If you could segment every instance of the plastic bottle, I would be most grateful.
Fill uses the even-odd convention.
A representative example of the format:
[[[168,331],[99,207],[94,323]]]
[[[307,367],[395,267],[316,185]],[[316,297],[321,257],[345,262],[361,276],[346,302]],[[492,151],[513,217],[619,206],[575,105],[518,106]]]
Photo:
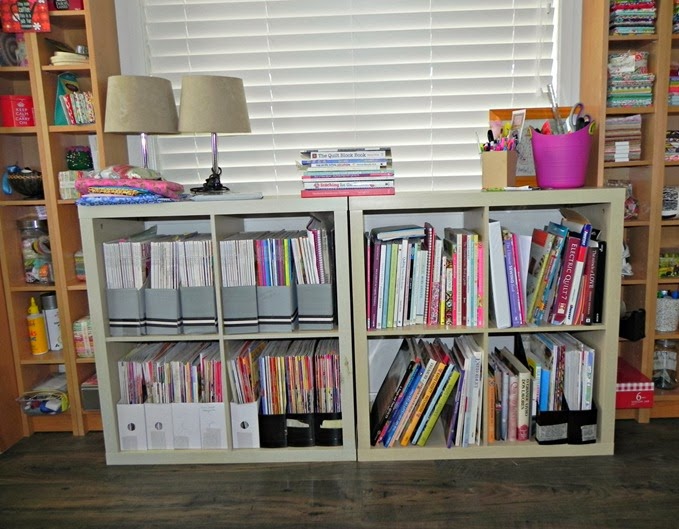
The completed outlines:
[[[63,348],[60,325],[59,311],[57,307],[57,299],[55,293],[46,293],[41,295],[42,313],[44,317],[49,345],[49,349],[55,351],[64,349]]]
[[[44,316],[40,312],[35,300],[35,298],[31,297],[30,305],[28,309],[27,322],[31,351],[33,355],[40,355],[48,352],[49,350]]]

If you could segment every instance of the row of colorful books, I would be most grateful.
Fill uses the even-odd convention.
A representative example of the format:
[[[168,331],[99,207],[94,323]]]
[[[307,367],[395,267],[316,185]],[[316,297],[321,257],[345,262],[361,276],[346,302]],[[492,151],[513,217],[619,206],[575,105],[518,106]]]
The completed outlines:
[[[371,428],[371,444],[385,447],[414,445],[425,446],[438,423],[442,424],[447,447],[467,445],[480,443],[482,392],[481,368],[482,352],[472,337],[463,335],[453,339],[450,346],[438,337],[432,340],[409,338],[403,340],[372,405],[370,414]]]
[[[579,325],[589,325],[602,322],[606,242],[599,239],[599,233],[587,220],[564,207],[561,223],[551,222],[542,228],[534,228],[531,235],[515,233],[503,227],[499,221],[491,220],[489,224],[489,250],[491,299],[490,316],[498,328],[517,327],[528,324]]]
[[[339,343],[337,339],[322,339],[320,340],[280,340],[274,341],[254,340],[240,341],[230,344],[230,350],[227,354],[227,371],[232,389],[232,400],[240,404],[259,402],[260,414],[267,415],[325,413],[341,413],[341,394],[339,352]]]
[[[486,410],[488,422],[488,441],[526,441],[535,436],[538,415],[567,409],[572,411],[591,410],[593,406],[594,385],[593,380],[596,354],[595,349],[569,333],[516,334],[512,352],[507,347],[495,348],[489,354],[487,378],[488,386],[488,406]]]
[[[157,404],[223,402],[222,375],[222,364],[219,351],[219,345],[215,342],[160,342],[141,344],[135,347],[118,362],[121,404],[135,404],[150,403]]]
[[[300,151],[300,159],[296,164],[301,173],[303,188],[300,196],[306,198],[336,196],[374,195],[392,195],[395,191],[391,149],[387,147],[370,148],[365,146],[354,148],[322,149],[311,149]]]
[[[310,218],[305,230],[293,230],[240,232],[224,238],[219,243],[223,286],[261,286],[303,284],[326,284],[332,282],[333,268],[333,229],[331,219],[315,215]],[[159,235],[155,226],[132,236],[106,242],[103,246],[105,262],[107,289],[133,288],[141,289],[149,278],[150,288],[172,288],[213,285],[213,254],[210,234],[191,233],[172,235]]]
[[[417,325],[482,326],[484,321],[483,298],[483,271],[479,263],[483,262],[484,249],[477,233],[463,228],[445,227],[441,238],[432,224],[427,222],[422,226],[411,224],[375,228],[365,235],[366,257],[367,329],[390,328]]]

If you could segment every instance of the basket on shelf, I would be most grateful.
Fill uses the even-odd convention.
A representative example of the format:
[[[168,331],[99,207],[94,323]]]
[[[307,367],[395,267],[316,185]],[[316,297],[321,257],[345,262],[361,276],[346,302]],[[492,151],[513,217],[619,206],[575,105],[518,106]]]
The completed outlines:
[[[43,198],[44,194],[42,176],[41,172],[26,168],[21,170],[20,172],[10,173],[7,176],[12,190],[23,195],[27,198]]]

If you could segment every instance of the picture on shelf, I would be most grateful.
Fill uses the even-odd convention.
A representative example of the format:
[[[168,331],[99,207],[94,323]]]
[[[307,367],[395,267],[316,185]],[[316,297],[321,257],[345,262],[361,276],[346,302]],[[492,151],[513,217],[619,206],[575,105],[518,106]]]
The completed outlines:
[[[51,27],[48,6],[46,0],[0,0],[0,11],[2,14],[2,31],[6,33],[37,32],[51,32]]]

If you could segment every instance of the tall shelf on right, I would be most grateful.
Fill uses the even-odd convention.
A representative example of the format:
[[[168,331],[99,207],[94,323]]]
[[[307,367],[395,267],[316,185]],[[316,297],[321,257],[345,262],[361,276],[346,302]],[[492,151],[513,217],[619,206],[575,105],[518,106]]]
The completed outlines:
[[[669,76],[672,63],[679,63],[679,35],[672,33],[673,0],[656,0],[657,14],[655,32],[651,34],[616,35],[609,33],[610,0],[590,0],[583,2],[580,100],[584,103],[586,110],[598,122],[597,141],[592,153],[588,185],[605,186],[613,179],[631,182],[634,196],[638,201],[638,217],[624,221],[623,237],[630,253],[628,260],[633,274],[621,278],[621,298],[627,310],[645,309],[645,338],[634,341],[619,339],[619,355],[647,376],[652,377],[655,340],[661,339],[678,339],[679,332],[661,333],[656,331],[655,311],[658,289],[679,290],[679,278],[658,278],[660,251],[666,248],[679,248],[679,219],[664,220],[662,216],[663,188],[667,186],[679,186],[679,162],[665,162],[665,138],[667,130],[679,130],[679,107],[668,107]],[[652,105],[640,107],[607,107],[608,64],[610,52],[647,51],[649,72],[655,74]],[[627,162],[605,162],[604,152],[606,129],[606,118],[630,116],[640,114],[642,119],[641,159]],[[679,417],[679,390],[655,390],[653,408],[617,410],[617,419],[634,419],[640,422],[648,422],[651,418],[668,417]]]

